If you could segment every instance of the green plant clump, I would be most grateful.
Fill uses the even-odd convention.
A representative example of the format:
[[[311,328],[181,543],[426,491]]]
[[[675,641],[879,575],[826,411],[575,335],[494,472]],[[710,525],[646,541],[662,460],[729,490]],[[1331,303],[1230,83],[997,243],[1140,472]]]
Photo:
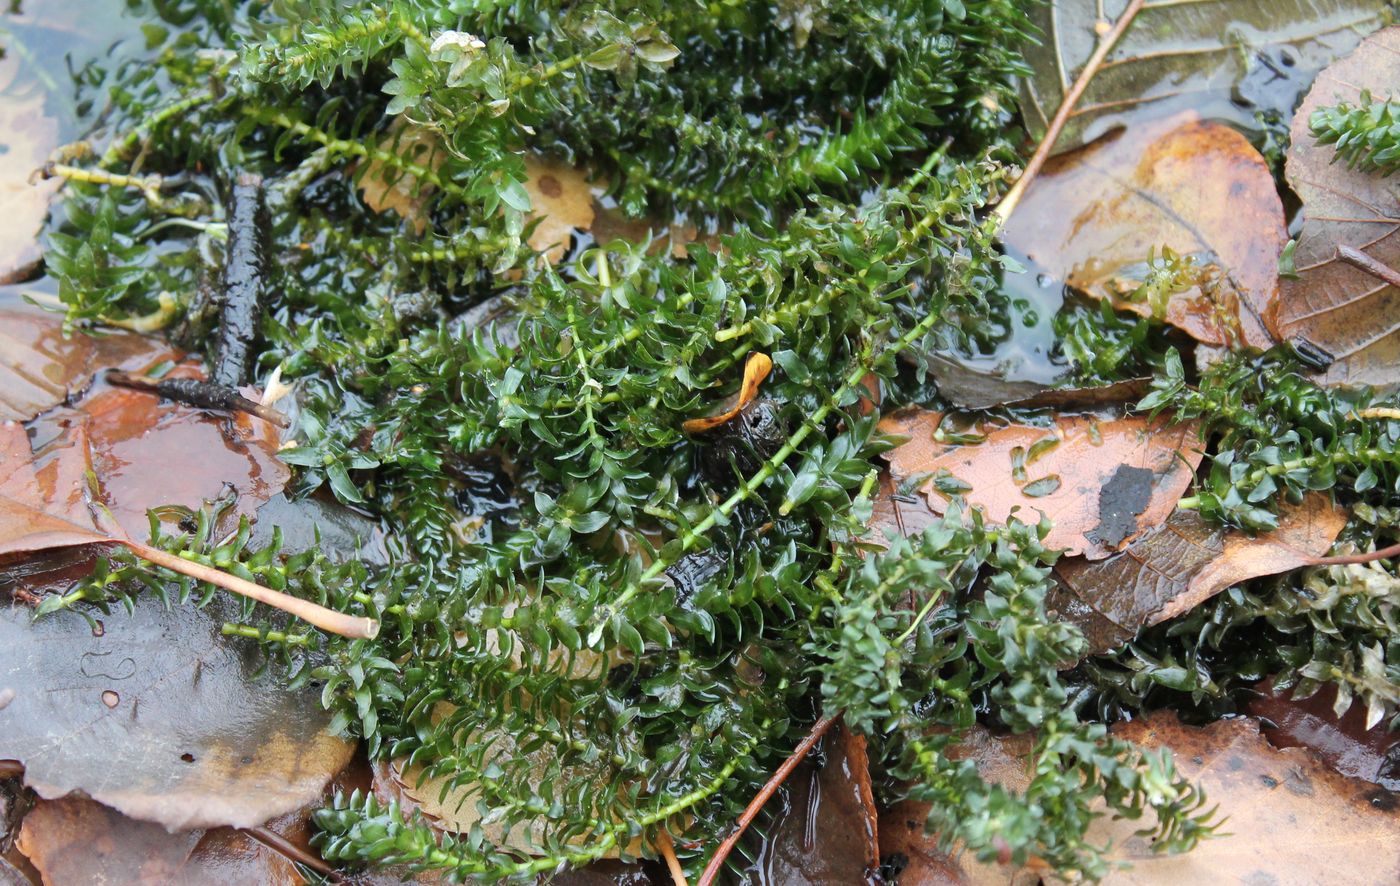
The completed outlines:
[[[1309,119],[1310,131],[1319,144],[1335,145],[1338,159],[1344,161],[1349,168],[1389,175],[1400,169],[1400,107],[1392,100],[1376,101],[1369,92],[1363,90],[1357,105],[1346,102],[1317,109]]]
[[[688,837],[680,852],[692,874],[820,711],[868,734],[893,792],[931,803],[930,826],[984,858],[1037,856],[1066,876],[1104,874],[1102,851],[1084,837],[1096,804],[1138,819],[1163,849],[1188,848],[1208,830],[1200,795],[1161,758],[1106,736],[1103,723],[1079,719],[1060,666],[1084,649],[1079,631],[1044,616],[1050,564],[1041,526],[989,527],[955,512],[913,539],[880,540],[867,530],[882,438],[868,390],[900,391],[897,353],[987,313],[1000,260],[980,211],[999,195],[1011,160],[1010,85],[1028,29],[1020,3],[1003,0],[598,5],[458,0],[212,2],[167,0],[149,5],[148,53],[79,74],[102,114],[88,151],[50,169],[70,181],[46,242],[70,324],[153,327],[207,350],[228,227],[221,197],[241,172],[268,182],[268,302],[262,309],[256,369],[295,385],[297,493],[319,488],[383,521],[392,555],[386,568],[248,548],[248,532],[160,535],[166,548],[384,625],[376,640],[350,640],[302,628],[253,606],[227,633],[254,638],[305,678],[324,681],[323,701],[376,758],[401,758],[479,792],[479,807],[499,829],[447,837],[374,797],[344,796],[316,816],[323,855],[339,863],[404,864],[464,878],[521,878],[652,844],[662,828]],[[638,239],[585,240],[556,265],[535,251],[526,159],[539,154],[589,169],[608,204],[637,219],[689,219],[708,235],[679,251]],[[1019,794],[988,783],[949,750],[975,720],[1036,736],[1030,788]],[[148,587],[167,594],[172,575],[117,556],[54,606],[106,603]],[[734,390],[746,358],[763,352],[777,368],[743,416],[708,434],[682,430]],[[467,504],[467,479],[485,459],[504,466],[519,505],[482,523]],[[1200,507],[1251,526],[1268,518],[1208,485]],[[396,186],[414,203],[407,216],[371,210],[360,190]],[[1253,453],[1225,471],[1261,471],[1282,488],[1311,483]],[[1120,355],[1091,368],[1104,376],[1130,364],[1142,331],[1116,333]],[[184,583],[176,597],[194,600],[209,591]],[[481,304],[503,319],[478,323]]]

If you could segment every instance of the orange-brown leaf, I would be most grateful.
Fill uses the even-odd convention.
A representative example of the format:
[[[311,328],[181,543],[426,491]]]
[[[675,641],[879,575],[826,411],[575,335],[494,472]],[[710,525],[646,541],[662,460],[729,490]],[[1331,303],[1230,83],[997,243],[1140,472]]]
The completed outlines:
[[[1234,584],[1253,578],[1296,570],[1327,551],[1347,521],[1345,511],[1334,506],[1328,496],[1314,492],[1299,505],[1282,510],[1278,529],[1255,536],[1212,526],[1193,511],[1177,511],[1161,526],[1149,531],[1120,553],[1098,562],[1075,557],[1060,562],[1055,569],[1060,582],[1046,603],[1062,617],[1079,625],[1089,640],[1091,653],[1105,652],[1132,638],[1139,630],[1189,611]]]
[[[575,231],[587,231],[593,223],[595,214],[592,188],[584,172],[575,167],[556,161],[527,156],[525,163],[527,175],[525,188],[531,198],[532,208],[531,218],[538,220],[527,241],[531,248],[544,254],[549,263],[556,264],[566,256]]]
[[[1379,100],[1391,95],[1400,79],[1400,27],[1390,27],[1368,37],[1353,54],[1322,70],[1294,118],[1286,170],[1287,180],[1302,202],[1302,226],[1293,260],[1298,279],[1284,279],[1275,324],[1279,337],[1305,339],[1329,353],[1335,360],[1321,377],[1328,384],[1400,385],[1400,290],[1337,258],[1337,246],[1350,246],[1393,268],[1400,267],[1400,207],[1396,201],[1395,179],[1354,169],[1336,159],[1335,147],[1317,144],[1309,129],[1308,119],[1317,108],[1345,101],[1358,104],[1361,90],[1370,89]]]
[[[733,419],[746,406],[756,398],[760,385],[772,370],[772,362],[768,355],[760,352],[752,352],[746,360],[741,386],[738,392],[727,400],[716,412],[704,417],[686,420],[682,426],[686,433],[698,433],[715,428]]]
[[[1004,523],[1013,516],[1034,523],[1042,511],[1054,522],[1045,544],[1093,559],[1108,557],[1143,531],[1164,521],[1189,484],[1203,454],[1195,446],[1195,424],[1172,425],[1164,418],[1153,420],[1138,416],[1104,420],[1081,416],[1059,416],[1050,428],[982,421],[974,426],[982,442],[962,444],[943,441],[939,431],[942,414],[913,409],[888,416],[880,422],[881,431],[910,439],[885,455],[896,485],[921,474],[931,475],[920,487],[933,513],[943,513],[952,493],[939,492],[940,477],[969,488],[963,493],[968,503],[982,509],[989,522]],[[1019,465],[1025,471],[1024,478],[1015,475]]]
[[[1216,345],[1238,343],[1267,349],[1274,341],[1263,320],[1278,295],[1277,259],[1287,239],[1282,205],[1266,162],[1241,134],[1227,126],[1180,115],[1161,121],[1140,124],[1050,161],[1028,191],[1004,230],[1004,239],[1049,273],[1097,298],[1112,298],[1119,307],[1150,315],[1150,306],[1117,298],[1142,271],[1150,250],[1167,248],[1219,269],[1212,293],[1195,286],[1171,298],[1164,319],[1204,343]]]

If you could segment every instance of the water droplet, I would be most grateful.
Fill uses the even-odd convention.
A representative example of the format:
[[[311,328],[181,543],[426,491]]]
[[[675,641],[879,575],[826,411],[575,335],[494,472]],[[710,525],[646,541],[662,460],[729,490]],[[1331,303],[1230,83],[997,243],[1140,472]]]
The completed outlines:
[[[1054,278],[1050,275],[1045,273],[1037,274],[1036,281],[1037,285],[1047,289],[1052,287],[1055,282]]]
[[[114,708],[120,703],[120,697],[118,693],[112,690],[104,690],[101,695],[102,702],[109,708]]]

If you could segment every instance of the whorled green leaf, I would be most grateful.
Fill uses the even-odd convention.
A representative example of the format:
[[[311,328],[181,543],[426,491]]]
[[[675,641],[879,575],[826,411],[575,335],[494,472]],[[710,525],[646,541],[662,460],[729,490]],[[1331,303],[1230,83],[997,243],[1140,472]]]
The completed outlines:
[[[1245,126],[1254,125],[1256,112],[1287,117],[1320,68],[1351,51],[1364,35],[1383,25],[1386,4],[1377,0],[1149,0],[1109,55],[1078,102],[1055,146],[1058,152],[1080,146],[1140,115],[1153,117],[1190,107],[1206,118],[1217,118]],[[1128,5],[1128,0],[1053,0],[1033,6],[1030,15],[1042,34],[1040,45],[1027,47],[1025,58],[1034,73],[1022,81],[1021,102],[1026,124],[1033,138],[1042,138],[1062,99],[1096,48],[1101,37]]]

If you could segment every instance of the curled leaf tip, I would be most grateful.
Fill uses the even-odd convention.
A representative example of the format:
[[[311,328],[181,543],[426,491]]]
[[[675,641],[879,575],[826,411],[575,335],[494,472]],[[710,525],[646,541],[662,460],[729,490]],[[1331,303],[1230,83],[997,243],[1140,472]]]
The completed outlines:
[[[699,433],[713,429],[731,420],[756,398],[760,385],[770,373],[773,365],[770,356],[760,352],[752,352],[746,359],[741,387],[738,392],[727,400],[719,411],[708,416],[686,420],[681,427],[688,433]]]

